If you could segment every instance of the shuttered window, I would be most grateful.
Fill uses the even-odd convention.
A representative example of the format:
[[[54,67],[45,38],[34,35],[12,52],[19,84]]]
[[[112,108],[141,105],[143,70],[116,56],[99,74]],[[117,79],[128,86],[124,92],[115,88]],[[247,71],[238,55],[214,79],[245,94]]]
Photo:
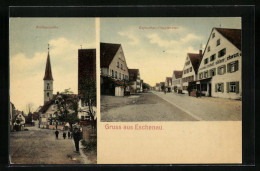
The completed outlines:
[[[215,92],[222,92],[223,94],[224,90],[224,83],[216,83],[215,86]]]
[[[228,82],[226,83],[227,89],[227,93],[234,93],[238,94],[239,92],[239,82],[238,81],[236,82]]]
[[[218,75],[222,75],[226,73],[226,65],[221,65],[223,66],[218,67]]]
[[[231,73],[234,72],[238,71],[239,66],[238,65],[238,61],[233,61],[235,62],[232,62],[228,64],[227,65],[227,72]]]

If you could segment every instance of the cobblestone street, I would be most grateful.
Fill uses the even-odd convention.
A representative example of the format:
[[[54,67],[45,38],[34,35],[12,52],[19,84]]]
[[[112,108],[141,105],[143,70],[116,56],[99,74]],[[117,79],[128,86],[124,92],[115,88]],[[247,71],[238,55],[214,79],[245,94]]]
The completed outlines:
[[[101,96],[101,121],[119,122],[120,121],[197,121],[201,120],[210,121],[240,121],[242,117],[242,101],[234,100],[219,98],[203,97],[199,98],[191,97],[187,95],[183,94],[169,93],[165,94],[162,92],[149,92],[127,97]]]

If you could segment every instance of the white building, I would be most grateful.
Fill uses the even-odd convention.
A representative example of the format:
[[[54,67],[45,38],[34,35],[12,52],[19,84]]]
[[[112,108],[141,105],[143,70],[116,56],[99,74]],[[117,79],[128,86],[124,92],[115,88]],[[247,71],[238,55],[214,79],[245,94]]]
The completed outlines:
[[[124,95],[124,87],[129,79],[129,74],[127,65],[123,50],[121,45],[119,44],[105,43],[100,43],[100,58],[101,72],[101,76],[106,76],[111,78],[115,81],[116,85],[115,87],[104,87],[104,82],[102,77],[101,78],[101,94],[111,94],[120,96],[122,96],[122,90]],[[129,91],[129,88],[127,86],[126,91]]]
[[[130,88],[130,93],[135,93],[140,92],[141,88],[141,82],[139,69],[128,69],[129,74]]]
[[[183,71],[173,71],[172,82],[172,90],[175,92],[179,92],[177,91],[182,89],[182,77]]]
[[[171,92],[172,90],[172,77],[166,77],[165,82],[165,87],[168,92]]]
[[[241,30],[239,29],[213,28],[208,40],[199,69],[198,74],[197,89],[200,89],[202,93],[207,96],[220,97],[226,98],[237,99],[241,98],[242,94],[242,65],[241,42]]]
[[[182,79],[182,87],[183,93],[188,93],[187,89],[189,84],[189,82],[195,81],[197,78],[197,74],[199,66],[202,56],[202,49],[201,51],[200,49],[199,54],[192,53],[188,53],[186,58],[183,70]]]

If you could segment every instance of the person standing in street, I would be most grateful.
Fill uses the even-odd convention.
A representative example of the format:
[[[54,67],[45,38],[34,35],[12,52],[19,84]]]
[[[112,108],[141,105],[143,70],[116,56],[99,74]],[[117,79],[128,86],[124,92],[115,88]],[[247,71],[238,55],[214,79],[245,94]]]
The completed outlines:
[[[66,139],[66,132],[63,132],[63,138]]]
[[[55,131],[56,139],[58,139],[59,131],[57,130]]]
[[[73,137],[75,145],[76,151],[78,154],[79,152],[79,142],[82,138],[80,129],[76,127],[75,129],[74,127],[73,133]]]
[[[68,131],[68,139],[70,139],[70,131]]]

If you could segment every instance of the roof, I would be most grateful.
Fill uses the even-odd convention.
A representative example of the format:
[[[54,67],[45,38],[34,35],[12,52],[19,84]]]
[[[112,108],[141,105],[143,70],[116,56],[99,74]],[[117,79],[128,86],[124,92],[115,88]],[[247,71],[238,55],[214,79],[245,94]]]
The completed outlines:
[[[160,83],[156,83],[156,87],[161,85],[160,84]]]
[[[43,79],[44,80],[53,80],[51,68],[50,58],[49,51],[47,57],[45,72],[45,75]]]
[[[57,96],[58,95],[53,95],[53,98],[44,104],[40,110],[38,111],[44,113],[47,111],[51,104],[52,105],[53,104]]]
[[[136,81],[137,80],[137,76],[139,72],[139,69],[128,69],[129,75],[129,80],[134,81],[132,80]]]
[[[176,79],[181,78],[182,78],[183,71],[175,71],[173,72]]]
[[[160,82],[160,85],[165,85],[165,82]]]
[[[117,52],[121,45],[121,44],[104,43],[100,43],[100,67],[108,67],[112,61]]]
[[[166,77],[166,80],[172,80],[172,77]]]
[[[189,53],[187,54],[190,59],[191,62],[194,70],[196,74],[197,74],[197,73],[199,66],[201,60],[203,56],[201,54]]]
[[[241,29],[236,29],[220,28],[215,28],[216,30],[226,38],[240,50],[241,50]]]

